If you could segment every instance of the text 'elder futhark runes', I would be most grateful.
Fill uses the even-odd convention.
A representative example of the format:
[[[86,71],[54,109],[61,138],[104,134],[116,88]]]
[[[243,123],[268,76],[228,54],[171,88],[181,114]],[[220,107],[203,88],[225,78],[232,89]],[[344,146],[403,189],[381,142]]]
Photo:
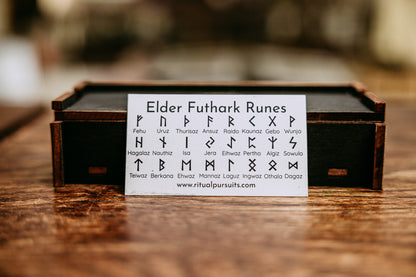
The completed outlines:
[[[129,195],[197,195],[264,196],[307,196],[308,177],[307,172],[306,107],[304,95],[259,95],[180,94],[172,95],[150,94],[129,94],[128,99],[125,193]]]

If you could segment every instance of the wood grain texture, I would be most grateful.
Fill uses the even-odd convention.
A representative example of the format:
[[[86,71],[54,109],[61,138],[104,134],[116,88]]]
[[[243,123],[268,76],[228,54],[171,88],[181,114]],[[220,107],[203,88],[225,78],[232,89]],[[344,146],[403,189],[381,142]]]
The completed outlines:
[[[383,191],[355,188],[310,187],[310,198],[244,197],[125,197],[117,186],[74,185],[53,189],[51,165],[51,148],[48,123],[52,120],[52,114],[47,114],[2,141],[0,147],[0,276],[415,276],[416,267],[416,138],[416,104],[389,103],[387,118],[388,130]]]

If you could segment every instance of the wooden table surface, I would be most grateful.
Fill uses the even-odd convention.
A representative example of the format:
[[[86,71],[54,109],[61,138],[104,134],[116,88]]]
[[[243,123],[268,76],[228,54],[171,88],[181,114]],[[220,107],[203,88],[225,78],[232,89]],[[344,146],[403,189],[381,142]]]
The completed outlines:
[[[0,140],[16,130],[21,127],[29,123],[40,114],[44,110],[42,106],[10,106],[4,105],[0,103]]]
[[[52,113],[46,113],[29,125],[0,141],[0,276],[380,276],[416,276],[416,103],[388,103],[387,120],[388,130],[383,191],[354,188],[310,187],[308,198],[253,197],[154,197],[124,196],[119,187],[78,185],[55,189],[52,185],[51,152],[48,123],[52,120]]]

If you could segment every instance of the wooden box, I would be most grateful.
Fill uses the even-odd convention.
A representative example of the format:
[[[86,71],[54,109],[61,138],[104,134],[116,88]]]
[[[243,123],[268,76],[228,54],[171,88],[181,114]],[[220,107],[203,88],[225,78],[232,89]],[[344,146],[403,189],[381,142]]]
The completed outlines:
[[[124,184],[126,139],[127,93],[222,93],[245,94],[305,94],[307,98],[307,124],[309,185],[364,187],[376,189],[382,189],[382,183],[385,134],[385,103],[380,99],[357,84],[309,84],[266,82],[217,82],[213,83],[191,82],[159,82],[155,81],[130,84],[84,83],[77,86],[73,92],[66,93],[52,102],[52,107],[55,112],[55,120],[51,125],[54,185],[61,186],[68,184]]]

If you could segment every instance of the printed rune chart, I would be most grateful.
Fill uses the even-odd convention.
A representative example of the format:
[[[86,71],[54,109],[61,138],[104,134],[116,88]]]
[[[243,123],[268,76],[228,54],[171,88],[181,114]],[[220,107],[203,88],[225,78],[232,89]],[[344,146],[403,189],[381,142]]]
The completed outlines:
[[[261,196],[307,196],[308,177],[307,172],[306,99],[304,95],[281,95],[259,94],[252,95],[232,94],[128,94],[128,107],[126,155],[126,179],[125,194],[130,195],[220,195]]]

